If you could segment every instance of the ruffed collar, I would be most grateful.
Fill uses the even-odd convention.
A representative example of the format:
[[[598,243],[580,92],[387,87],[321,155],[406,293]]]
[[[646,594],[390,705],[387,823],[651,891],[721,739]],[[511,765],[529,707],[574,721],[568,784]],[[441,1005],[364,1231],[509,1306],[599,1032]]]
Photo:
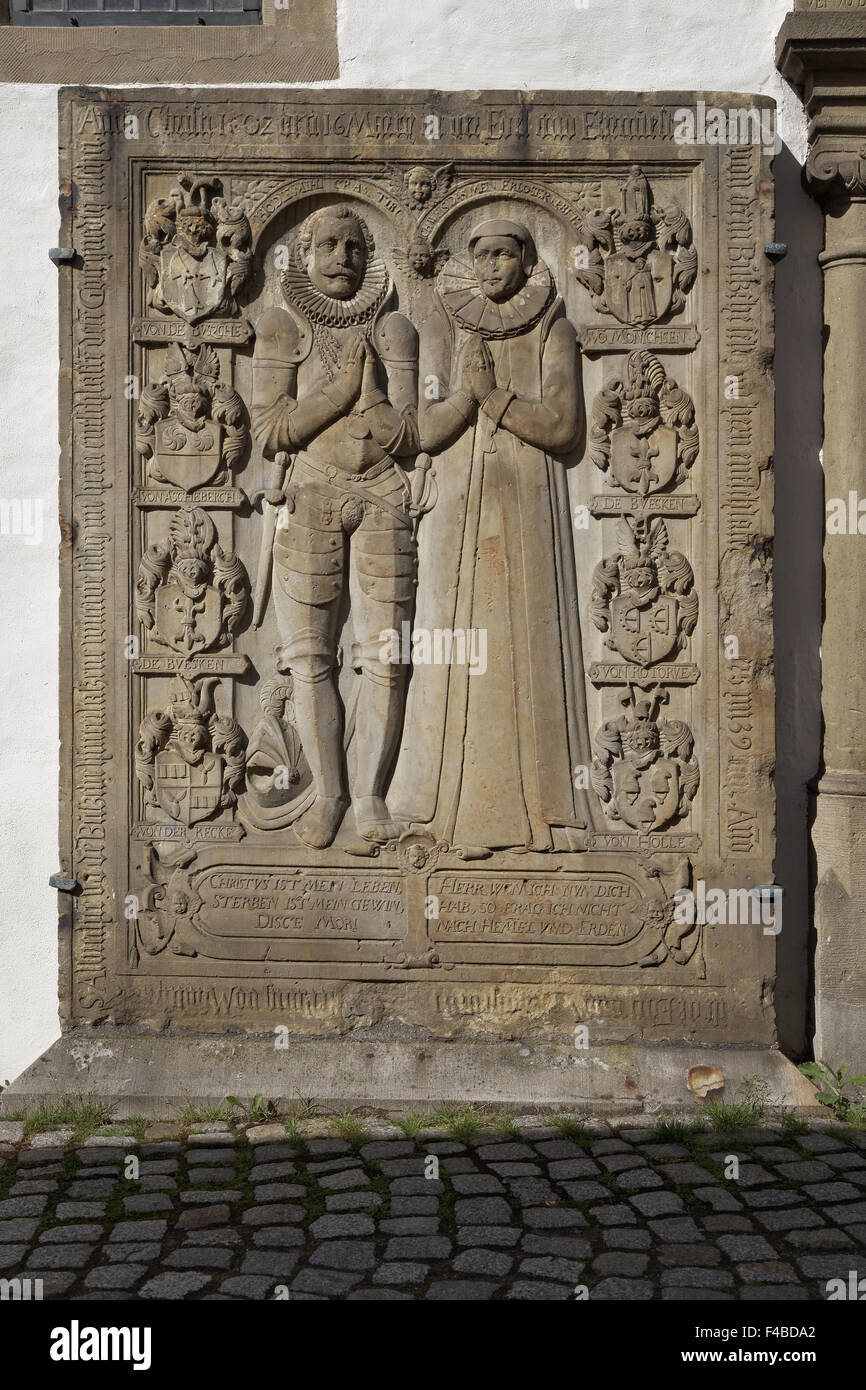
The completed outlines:
[[[291,257],[289,266],[281,275],[280,283],[285,298],[315,324],[336,328],[362,324],[374,317],[391,292],[391,280],[383,262],[375,252],[368,261],[362,285],[355,295],[343,301],[329,296],[311,283],[305,266],[299,263],[296,250]]]
[[[488,299],[479,286],[473,268],[464,261],[450,259],[440,274],[438,283],[439,293],[450,314],[459,325],[486,338],[503,339],[525,332],[540,319],[554,298],[555,288],[549,269],[543,261],[539,261],[523,286],[511,299],[498,303]]]

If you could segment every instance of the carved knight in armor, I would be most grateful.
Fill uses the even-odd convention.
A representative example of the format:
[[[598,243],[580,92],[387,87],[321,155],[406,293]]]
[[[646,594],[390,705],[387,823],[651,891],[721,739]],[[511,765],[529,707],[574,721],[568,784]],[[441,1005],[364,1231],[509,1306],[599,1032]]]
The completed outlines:
[[[412,619],[416,563],[408,476],[417,452],[417,333],[406,317],[392,309],[393,285],[364,220],[347,205],[321,207],[303,222],[281,282],[288,308],[267,310],[257,325],[252,408],[253,429],[266,457],[275,461],[265,504],[282,508],[273,538],[274,598],[281,640],[277,665],[292,676],[295,723],[313,779],[315,798],[293,828],[310,847],[323,848],[333,841],[348,806],[343,727],[352,720],[355,751],[352,802],[357,831],[366,840],[382,843],[400,833],[390,818],[383,794],[402,727],[405,669],[391,661],[381,635]],[[344,711],[335,679],[341,623],[348,597],[352,641],[347,647],[357,679],[352,716]]]

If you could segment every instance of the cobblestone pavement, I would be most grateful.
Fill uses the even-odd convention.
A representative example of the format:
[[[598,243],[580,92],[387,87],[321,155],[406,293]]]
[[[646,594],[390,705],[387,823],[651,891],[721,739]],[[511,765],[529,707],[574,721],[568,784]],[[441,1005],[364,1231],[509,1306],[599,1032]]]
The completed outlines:
[[[828,1279],[866,1276],[866,1132],[814,1131],[791,1138],[778,1127],[696,1135],[681,1143],[658,1139],[650,1129],[600,1127],[577,1141],[536,1123],[512,1133],[486,1131],[463,1143],[444,1137],[376,1138],[357,1147],[337,1138],[255,1143],[230,1133],[192,1135],[185,1141],[89,1140],[82,1146],[0,1145],[0,1279],[42,1279],[44,1299],[130,1299],[565,1300],[588,1296],[590,1300],[825,1300]],[[128,1153],[139,1157],[138,1182],[125,1177]],[[722,1177],[730,1155],[740,1160],[737,1180]]]

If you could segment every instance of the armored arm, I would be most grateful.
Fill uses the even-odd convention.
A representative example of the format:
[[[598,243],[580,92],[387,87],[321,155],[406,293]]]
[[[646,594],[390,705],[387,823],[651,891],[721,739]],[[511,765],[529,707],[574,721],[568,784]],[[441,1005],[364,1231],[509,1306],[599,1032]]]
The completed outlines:
[[[418,391],[418,333],[411,323],[402,313],[389,313],[374,337],[374,350],[378,355],[384,372],[377,374],[373,356],[356,409],[367,418],[372,436],[385,452],[397,457],[414,457],[419,449],[417,419]]]

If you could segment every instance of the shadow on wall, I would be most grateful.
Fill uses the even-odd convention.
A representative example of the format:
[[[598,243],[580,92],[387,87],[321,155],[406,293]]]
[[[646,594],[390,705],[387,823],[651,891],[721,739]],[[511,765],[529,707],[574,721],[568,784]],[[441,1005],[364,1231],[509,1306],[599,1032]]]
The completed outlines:
[[[820,452],[822,441],[822,278],[817,259],[823,245],[823,220],[818,204],[802,189],[801,166],[785,146],[773,161],[776,187],[776,239],[788,245],[788,255],[777,265],[775,304],[775,534],[774,557],[777,769],[777,831],[776,880],[784,889],[783,929],[777,939],[778,963],[776,1002],[780,1046],[798,1058],[807,1048],[812,1029],[811,845],[809,832],[807,783],[819,768],[821,740],[820,642],[822,626],[824,497]]]

